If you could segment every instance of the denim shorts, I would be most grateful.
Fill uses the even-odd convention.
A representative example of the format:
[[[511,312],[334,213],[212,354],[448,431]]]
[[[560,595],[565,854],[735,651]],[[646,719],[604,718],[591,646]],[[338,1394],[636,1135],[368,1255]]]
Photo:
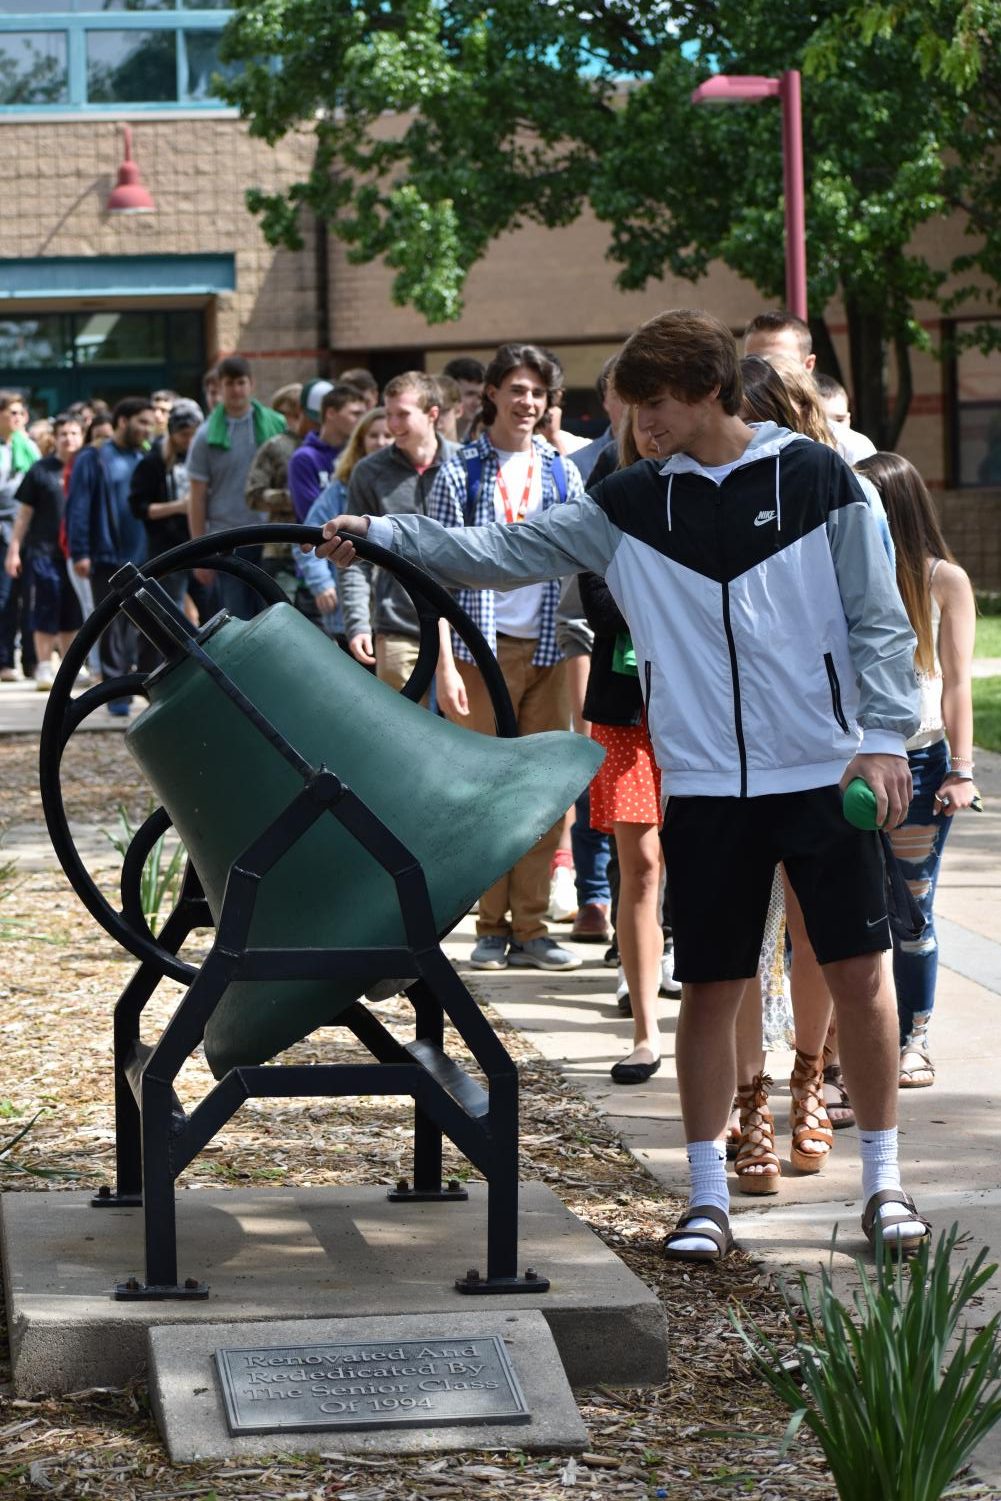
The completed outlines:
[[[28,593],[30,629],[44,634],[55,635],[78,630],[83,622],[78,599],[68,580],[65,561],[58,554],[31,551],[24,558],[25,583]]]

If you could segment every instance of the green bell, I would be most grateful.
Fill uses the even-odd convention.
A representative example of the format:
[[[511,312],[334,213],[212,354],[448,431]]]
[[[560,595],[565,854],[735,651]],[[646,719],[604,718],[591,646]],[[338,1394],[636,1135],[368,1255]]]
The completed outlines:
[[[603,753],[590,739],[561,732],[498,740],[461,729],[409,701],[373,677],[291,606],[274,605],[249,622],[230,618],[204,640],[204,650],[309,763],[331,769],[422,863],[439,937],[448,932],[478,897],[546,832],[593,777]],[[214,921],[218,924],[229,868],[304,787],[302,777],[197,664],[186,658],[150,680],[150,705],[127,731],[126,743],[170,816],[203,886]],[[355,948],[407,946],[394,881],[333,816],[326,812],[261,881],[249,937],[252,948]],[[204,1040],[208,1063],[218,1079],[235,1066],[264,1063],[320,1026],[330,1024],[382,974],[368,979],[241,981],[230,984],[208,1022]]]

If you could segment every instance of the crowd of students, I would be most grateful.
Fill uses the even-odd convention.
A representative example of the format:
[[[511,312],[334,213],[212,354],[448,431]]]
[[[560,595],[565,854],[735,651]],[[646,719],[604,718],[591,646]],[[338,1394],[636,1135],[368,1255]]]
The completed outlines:
[[[802,1173],[820,1171],[838,1127],[860,1120],[867,1215],[906,1252],[927,1232],[889,1163],[887,1091],[850,1036],[847,1087],[832,1012],[848,1010],[849,981],[878,1008],[882,970],[858,971],[858,959],[889,947],[880,862],[858,845],[830,857],[831,808],[819,804],[849,766],[871,778],[893,851],[926,920],[920,938],[892,938],[898,1029],[893,1087],[927,1087],[935,1078],[928,1037],[935,996],[934,889],[952,816],[975,804],[970,681],[975,606],[969,580],[947,549],[929,493],[912,465],[853,431],[844,387],[815,371],[808,326],[786,313],[764,313],[750,322],[736,363],[715,320],[678,313],[647,337],[641,329],[596,377],[609,425],[592,441],[563,430],[563,374],[554,355],[530,343],[503,344],[487,367],[457,359],[439,375],[405,371],[380,390],[367,370],[283,387],[263,406],[245,359],[227,357],[204,380],[205,410],[166,391],[123,400],[111,412],[79,406],[28,436],[26,405],[16,392],[0,392],[0,516],[8,542],[0,604],[0,680],[14,678],[17,629],[23,666],[44,689],[83,614],[107,594],[114,571],[185,541],[261,520],[363,528],[440,574],[479,627],[502,667],[521,734],[572,727],[604,745],[606,760],[574,811],[480,898],[472,967],[573,970],[583,962],[575,943],[599,943],[617,972],[617,1003],[633,1020],[633,1045],[611,1074],[622,1086],[645,1082],[660,1068],[659,998],[685,990],[677,1053],[693,1178],[692,1211],[668,1240],[668,1254],[706,1260],[725,1254],[731,1241],[720,1175],[725,1140],[741,1191],[775,1193],[781,1176],[765,1051],[795,1042],[790,1092],[791,1164]],[[417,660],[420,630],[410,598],[390,573],[361,563],[341,573],[351,548],[333,539],[312,554],[274,543],[246,551],[359,663],[401,688]],[[430,709],[488,735],[494,718],[482,678],[461,640],[444,627]],[[246,582],[221,570],[198,568],[163,581],[193,619],[260,608]],[[133,630],[121,616],[102,638],[93,671],[115,678],[145,663]],[[704,1083],[715,1062],[726,1092],[729,1121],[715,1121]],[[793,822],[782,800],[815,793]],[[442,540],[468,531],[468,550],[453,556]],[[549,921],[569,923],[569,941],[553,937]],[[768,666],[750,649],[768,638]]]
[[[717,1261],[732,1247],[724,1147],[730,1109],[740,1189],[774,1192],[780,1172],[762,1048],[793,1032],[797,1051],[790,1087],[791,1162],[800,1172],[818,1172],[834,1141],[825,1094],[845,1122],[857,1115],[866,1236],[897,1254],[912,1254],[931,1230],[902,1186],[897,1158],[896,1090],[933,1081],[928,1039],[937,952],[931,904],[943,845],[954,813],[974,805],[970,685],[974,608],[969,580],[950,555],[921,476],[899,455],[879,455],[850,425],[845,392],[836,382],[817,387],[807,325],[785,314],[765,314],[748,325],[742,362],[730,331],[708,315],[679,309],[643,325],[602,375],[613,423],[584,480],[537,432],[560,379],[544,350],[504,345],[485,373],[484,434],[443,463],[421,515],[350,505],[327,522],[319,556],[350,572],[355,532],[430,570],[475,616],[502,664],[524,733],[537,726],[543,674],[561,671],[556,620],[582,607],[595,634],[580,721],[608,751],[590,791],[590,824],[611,828],[620,868],[616,929],[636,1029],[632,1054],[612,1071],[620,1083],[640,1083],[659,1068],[656,1009],[663,927],[656,874],[664,853],[676,976],[684,983],[675,1051],[691,1175],[690,1208],[664,1242],[670,1259]],[[567,969],[577,960],[540,932],[538,959],[524,959],[526,925],[540,922],[537,881],[512,879],[481,908],[473,964],[537,963]],[[871,788],[876,814],[926,920],[920,936],[890,937],[883,844],[844,819],[840,790],[857,776]],[[469,713],[476,671],[443,651],[438,700],[449,715]],[[789,947],[793,1015],[785,1014],[783,974]],[[893,946],[896,1004],[882,954]],[[842,1020],[843,1077],[831,1011]]]

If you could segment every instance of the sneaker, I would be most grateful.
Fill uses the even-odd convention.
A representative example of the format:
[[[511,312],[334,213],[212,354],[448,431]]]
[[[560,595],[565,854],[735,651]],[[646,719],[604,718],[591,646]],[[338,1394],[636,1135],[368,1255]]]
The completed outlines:
[[[550,885],[550,895],[547,916],[556,921],[569,921],[577,915],[578,905],[574,870],[572,866],[561,864],[556,866],[552,873]]]
[[[614,936],[610,945],[603,956],[603,966],[616,969],[619,965],[619,954],[616,941]]]
[[[564,971],[573,970],[581,966],[582,961],[580,957],[563,948],[551,936],[545,935],[521,943],[511,942],[508,958],[512,965],[556,971]]]
[[[483,935],[477,941],[470,955],[470,963],[475,968],[483,970],[499,970],[507,967],[508,961],[507,951],[508,939],[502,935]]]
[[[618,970],[617,985],[615,998],[618,1011],[622,1016],[631,1016],[631,1005],[628,984],[624,973],[624,969],[620,966]]]
[[[590,901],[581,906],[574,920],[571,932],[571,937],[582,942],[607,943],[610,936],[607,905]]]
[[[79,671],[75,680],[75,687],[82,689],[90,686],[94,683],[94,679],[86,663]]]
[[[34,683],[37,691],[46,692],[50,691],[55,680],[56,670],[51,662],[39,662],[34,671]]]
[[[0,682],[11,683],[20,681],[20,676],[16,669],[12,666],[0,668]]]
[[[669,941],[665,943],[661,966],[661,980],[659,994],[663,997],[676,997],[682,995],[682,983],[674,978],[674,956],[673,943]]]

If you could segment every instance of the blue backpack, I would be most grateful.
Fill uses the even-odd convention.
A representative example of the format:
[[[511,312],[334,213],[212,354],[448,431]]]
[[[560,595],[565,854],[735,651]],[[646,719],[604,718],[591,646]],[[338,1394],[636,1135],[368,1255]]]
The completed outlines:
[[[466,472],[466,503],[463,509],[464,525],[469,526],[473,524],[473,519],[482,481],[483,457],[475,447],[468,447],[459,450]],[[568,487],[566,470],[561,454],[555,453],[552,462],[552,475],[560,504],[567,500]]]

